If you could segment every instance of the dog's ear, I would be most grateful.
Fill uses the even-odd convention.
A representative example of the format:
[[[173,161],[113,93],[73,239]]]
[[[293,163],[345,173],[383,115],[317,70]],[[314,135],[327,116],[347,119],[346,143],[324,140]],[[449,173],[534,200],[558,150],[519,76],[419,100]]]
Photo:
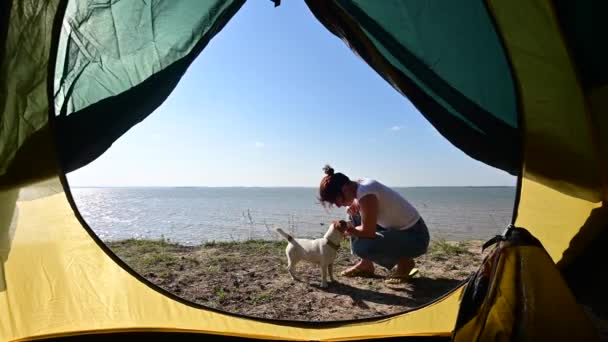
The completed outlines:
[[[342,220],[338,220],[333,222],[334,227],[340,231],[342,233],[344,233],[345,232],[347,228],[347,224],[346,221]]]

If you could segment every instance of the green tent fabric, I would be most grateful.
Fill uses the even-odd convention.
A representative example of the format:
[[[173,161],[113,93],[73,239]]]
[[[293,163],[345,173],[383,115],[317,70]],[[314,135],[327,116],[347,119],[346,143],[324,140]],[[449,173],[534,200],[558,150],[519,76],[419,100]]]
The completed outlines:
[[[109,145],[158,106],[174,87],[180,76],[208,41],[242,5],[243,1],[211,1],[199,2],[177,1],[166,4],[119,2],[103,5],[90,1],[69,2],[66,12],[59,45],[55,83],[55,109],[58,114],[59,141],[63,167],[69,172],[85,165],[105,151]],[[473,2],[468,6],[446,2],[406,2],[338,1],[340,9],[361,25],[364,33],[374,46],[398,73],[398,79],[407,79],[421,94],[410,97],[441,133],[470,156],[516,175],[521,165],[515,91],[508,63],[487,11],[481,2]],[[413,95],[401,80],[388,80],[407,96]],[[137,92],[153,101],[135,101]],[[463,45],[458,49],[446,49],[447,43]],[[379,69],[380,74],[387,78],[387,74]],[[404,23],[402,17],[411,18]]]
[[[391,1],[383,3],[379,2],[342,0],[337,3],[363,26],[365,34],[369,37],[387,59],[403,73],[413,78],[439,101],[452,111],[452,113],[479,131],[484,124],[474,122],[483,119],[482,114],[494,116],[512,128],[517,128],[517,113],[514,87],[506,57],[487,11],[482,2],[472,1],[465,7],[462,3],[448,2],[419,2],[415,1],[403,2]],[[457,112],[452,106],[469,110]],[[462,104],[447,104],[462,101]],[[474,103],[463,103],[468,100]],[[459,49],[451,48],[458,45]]]
[[[44,135],[48,121],[48,110],[47,95],[49,88],[48,73],[52,59],[52,39],[58,36],[52,32],[59,22],[57,14],[60,10],[61,2],[56,0],[42,1],[24,0],[26,1],[3,1],[0,5],[0,53],[0,175],[6,174],[17,156],[17,152],[28,145],[35,144],[36,136]],[[35,178],[42,176],[42,170],[35,170],[39,173]],[[29,162],[21,160],[25,165]],[[13,180],[19,176],[13,176]]]
[[[518,129],[518,103],[510,67],[498,36],[487,10],[482,1],[469,1],[465,4],[458,2],[432,1],[361,1],[347,0],[331,1],[307,0],[308,5],[317,18],[331,31],[342,39],[383,77],[417,106],[421,112],[445,137],[471,157],[516,175],[521,167],[521,136]]]
[[[115,1],[87,1],[69,1],[66,11],[59,42],[55,78],[55,110],[57,114],[58,142],[62,165],[67,173],[87,164],[107,150],[115,140],[148,115],[166,99],[188,67],[215,34],[220,31],[242,5],[245,0],[213,1],[178,0],[161,2]]]
[[[163,70],[175,62],[187,56],[201,40],[207,41],[220,30],[223,26],[241,6],[245,1],[196,1],[188,0],[166,1],[102,1],[69,1],[65,13],[57,54],[57,62],[55,76],[55,112],[64,115],[69,115],[101,100],[121,93],[137,85],[149,77]]]
[[[101,155],[119,137],[150,114],[166,99],[190,64],[216,33],[220,31],[243,4],[244,0],[223,1],[219,0],[137,1],[101,1],[83,0],[75,1],[59,0],[44,2],[26,0],[2,2],[0,34],[5,49],[0,55],[0,115],[0,173],[3,177],[1,185],[8,187],[46,178],[59,166],[52,160],[33,156],[29,151],[43,148],[49,151],[43,155],[51,156],[55,147],[44,144],[53,124],[62,170],[69,172],[85,165]],[[48,98],[53,98],[57,117],[49,123]]]

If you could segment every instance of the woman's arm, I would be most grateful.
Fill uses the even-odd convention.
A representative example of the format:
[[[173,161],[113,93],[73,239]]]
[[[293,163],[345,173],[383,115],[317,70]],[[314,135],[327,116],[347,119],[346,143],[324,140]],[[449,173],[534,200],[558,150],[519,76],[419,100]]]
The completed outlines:
[[[356,227],[348,232],[356,237],[365,238],[375,238],[376,228],[377,223],[378,205],[378,201],[375,195],[370,194],[363,197],[359,200],[359,204],[361,217],[361,225]]]

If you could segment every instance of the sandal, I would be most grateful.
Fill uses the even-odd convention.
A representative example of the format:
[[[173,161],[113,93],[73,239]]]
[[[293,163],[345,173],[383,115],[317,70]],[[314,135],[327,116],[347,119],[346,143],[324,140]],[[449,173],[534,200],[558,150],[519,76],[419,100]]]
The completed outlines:
[[[412,277],[419,273],[419,269],[415,268],[413,268],[408,275],[399,275],[391,274],[385,281],[385,283],[390,284],[398,284],[406,282],[408,280]]]
[[[341,272],[340,275],[344,277],[375,277],[375,276],[374,272],[372,272],[361,270],[357,268],[352,268]]]

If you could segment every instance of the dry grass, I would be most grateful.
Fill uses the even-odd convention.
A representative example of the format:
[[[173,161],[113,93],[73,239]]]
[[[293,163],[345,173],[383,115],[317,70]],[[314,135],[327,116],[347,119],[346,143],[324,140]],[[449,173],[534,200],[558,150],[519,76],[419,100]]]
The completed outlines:
[[[197,246],[184,246],[161,240],[126,240],[108,243],[111,249],[131,267],[152,282],[175,294],[193,302],[232,312],[268,318],[296,320],[343,320],[382,315],[405,311],[428,303],[455,287],[475,271],[481,260],[481,241],[454,242],[442,240],[432,241],[427,254],[417,259],[420,275],[404,284],[388,285],[383,281],[387,271],[378,267],[376,278],[345,278],[338,275],[340,271],[355,263],[357,258],[351,255],[349,245],[344,241],[335,264],[336,281],[327,289],[320,289],[320,268],[304,263],[298,264],[298,272],[305,282],[293,282],[286,271],[285,241],[271,241],[253,240],[242,242],[211,242]]]

